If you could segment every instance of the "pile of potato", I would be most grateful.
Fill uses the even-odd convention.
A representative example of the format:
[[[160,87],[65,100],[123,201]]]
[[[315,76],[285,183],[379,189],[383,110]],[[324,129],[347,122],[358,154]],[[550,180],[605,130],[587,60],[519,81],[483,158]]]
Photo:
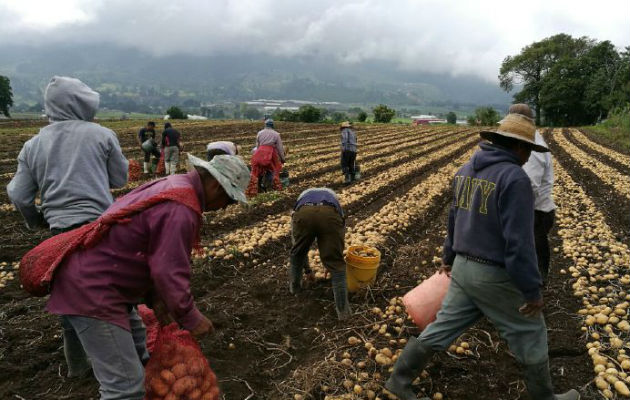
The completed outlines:
[[[219,389],[216,376],[209,366],[201,351],[195,346],[177,339],[167,340],[161,338],[146,368],[146,380],[147,400],[219,400]]]
[[[619,242],[607,224],[603,215],[584,191],[568,174],[560,164],[555,163],[556,184],[554,194],[558,206],[557,213],[558,232],[563,241],[562,247],[553,250],[560,252],[574,264],[563,273],[569,273],[573,280],[572,287],[575,295],[581,299],[583,306],[577,313],[583,318],[581,330],[585,333],[588,341],[586,346],[593,362],[595,377],[594,383],[604,398],[630,397],[630,391],[627,386],[630,382],[630,357],[625,353],[629,345],[630,324],[628,320],[630,304],[630,275],[627,270],[630,263],[630,251],[626,244]]]
[[[14,280],[16,276],[16,272],[19,268],[19,263],[17,262],[10,263],[6,262],[0,262],[0,289],[5,287],[8,285],[9,281]]]

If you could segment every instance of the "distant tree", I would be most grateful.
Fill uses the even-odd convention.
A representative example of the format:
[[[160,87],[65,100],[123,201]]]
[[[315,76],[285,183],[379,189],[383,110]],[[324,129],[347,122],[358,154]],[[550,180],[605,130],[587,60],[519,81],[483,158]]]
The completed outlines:
[[[278,109],[272,114],[272,118],[275,120],[281,121],[296,122],[300,121],[300,116],[298,112],[293,112],[289,110],[282,110]]]
[[[342,121],[347,120],[349,119],[347,114],[342,112],[340,112],[336,111],[338,112],[333,112],[330,116],[331,120],[336,123],[338,123]]]
[[[446,116],[447,123],[452,124],[456,124],[457,120],[457,117],[455,113],[451,111],[452,112],[448,112]]]
[[[480,107],[475,110],[475,121],[479,121],[480,124],[486,126],[492,126],[497,124],[500,119],[500,115],[494,108],[485,106],[484,107]]]
[[[473,126],[474,126],[478,125],[476,117],[474,115],[470,115],[468,116],[467,117],[467,121],[468,125]]]
[[[262,113],[256,108],[250,107],[246,107],[242,115],[247,119],[253,120],[257,120],[262,118]]]
[[[360,122],[365,122],[366,120],[368,115],[367,114],[365,111],[360,111],[357,116],[357,120]]]
[[[0,74],[0,112],[6,116],[10,118],[9,107],[13,106],[13,101],[12,97],[13,97],[12,89],[10,85],[10,81],[8,77],[2,76]]]
[[[322,111],[319,109],[311,105],[305,105],[300,107],[298,112],[300,117],[300,121],[305,122],[313,123],[314,122],[319,122],[322,118]]]
[[[374,122],[385,123],[389,123],[396,113],[395,109],[392,109],[381,103],[380,105],[372,109],[374,116]]]
[[[585,37],[575,39],[566,34],[559,34],[533,43],[523,48],[519,54],[514,56],[507,56],[502,63],[499,76],[500,87],[509,93],[515,85],[522,85],[521,90],[513,96],[515,101],[529,104],[533,106],[536,116],[536,124],[540,125],[541,109],[541,101],[540,96],[544,78],[558,60],[565,58],[575,58],[589,50],[593,46],[594,41]]]
[[[187,116],[179,107],[175,106],[171,106],[166,112],[170,119],[187,119]]]

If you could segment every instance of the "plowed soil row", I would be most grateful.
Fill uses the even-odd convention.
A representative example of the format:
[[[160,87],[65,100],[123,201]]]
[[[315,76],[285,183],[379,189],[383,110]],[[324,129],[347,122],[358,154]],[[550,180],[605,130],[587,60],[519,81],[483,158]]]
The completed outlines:
[[[571,130],[569,129],[563,131],[568,141],[577,146],[585,152],[599,161],[613,168],[626,175],[630,176],[630,164],[625,164],[615,160],[605,154],[587,146],[584,146],[583,144],[576,140]]]
[[[548,142],[553,155],[568,171],[572,179],[579,183],[585,190],[589,196],[597,205],[605,216],[606,222],[617,236],[619,240],[630,245],[630,207],[626,199],[612,190],[606,185],[602,183],[601,179],[593,172],[582,166],[565,151],[556,141],[552,134],[547,134]]]

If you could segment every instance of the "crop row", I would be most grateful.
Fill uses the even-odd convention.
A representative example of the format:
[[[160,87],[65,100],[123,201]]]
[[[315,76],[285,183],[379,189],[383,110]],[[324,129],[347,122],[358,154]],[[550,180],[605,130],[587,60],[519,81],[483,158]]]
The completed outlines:
[[[264,245],[271,240],[275,240],[285,237],[289,234],[291,214],[287,212],[267,219],[253,225],[232,231],[215,240],[208,246],[204,248],[205,255],[215,258],[232,258],[234,254],[241,253],[247,257],[256,247]],[[440,144],[436,146],[435,151],[430,157],[413,159],[408,163],[386,169],[372,177],[347,188],[338,193],[340,202],[343,208],[356,203],[387,186],[395,187],[402,177],[410,175],[437,160],[447,157],[463,146],[474,141],[476,137],[472,136],[447,146]]]
[[[630,304],[630,276],[628,269],[630,262],[630,252],[626,244],[619,242],[606,222],[604,216],[578,183],[573,180],[562,166],[556,162],[554,166],[556,175],[554,197],[558,205],[557,212],[558,233],[562,239],[562,249],[554,248],[555,252],[562,251],[563,256],[571,262],[568,272],[574,280],[572,286],[575,296],[581,299],[582,307],[577,313],[582,317],[582,330],[587,337],[588,352],[592,359],[595,373],[595,384],[604,398],[615,398],[619,395],[626,397],[630,394],[626,385],[630,380],[630,356],[625,352],[629,345],[630,324],[628,320],[628,308]],[[564,269],[560,273],[568,273]]]
[[[603,183],[611,187],[614,191],[623,196],[630,199],[630,186],[628,183],[628,176],[621,173],[615,169],[604,164],[595,158],[591,156],[569,141],[559,129],[553,131],[554,138],[560,146],[566,150],[566,152],[582,166],[596,174]]]
[[[580,131],[576,129],[569,129],[574,138],[580,143],[586,146],[591,149],[601,153],[613,160],[624,165],[630,165],[630,156],[622,154],[607,147],[601,145],[591,140],[584,134]]]

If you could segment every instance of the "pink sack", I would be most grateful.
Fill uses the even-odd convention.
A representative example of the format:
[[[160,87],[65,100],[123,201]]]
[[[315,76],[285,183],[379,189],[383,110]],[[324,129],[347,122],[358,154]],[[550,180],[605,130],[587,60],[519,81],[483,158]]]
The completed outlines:
[[[447,292],[451,279],[446,273],[441,274],[437,272],[406,294],[403,298],[403,302],[407,312],[418,327],[423,331],[431,322],[435,321],[437,314],[441,307],[444,298]]]

